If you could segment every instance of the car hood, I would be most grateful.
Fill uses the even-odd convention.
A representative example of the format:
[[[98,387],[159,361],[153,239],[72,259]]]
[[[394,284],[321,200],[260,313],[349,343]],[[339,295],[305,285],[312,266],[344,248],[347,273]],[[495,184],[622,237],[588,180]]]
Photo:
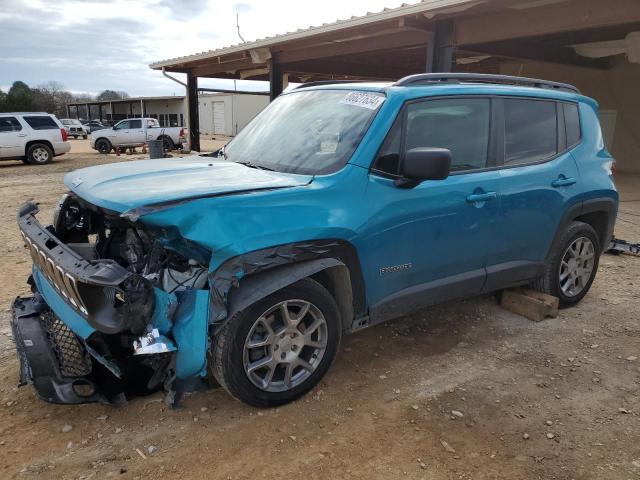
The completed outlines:
[[[313,180],[313,176],[266,171],[248,167],[237,163],[205,157],[193,156],[192,157],[136,161],[102,165],[81,169],[67,174],[64,178],[65,185],[80,197],[97,206],[118,212],[122,212],[147,206],[199,198],[307,185]]]
[[[106,135],[113,134],[114,132],[113,128],[101,128],[91,132],[92,135],[96,136],[103,135],[103,136]]]

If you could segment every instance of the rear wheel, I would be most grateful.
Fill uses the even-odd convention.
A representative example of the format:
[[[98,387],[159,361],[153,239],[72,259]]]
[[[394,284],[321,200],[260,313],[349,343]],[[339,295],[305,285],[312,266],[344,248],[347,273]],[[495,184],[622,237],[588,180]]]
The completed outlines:
[[[169,152],[173,150],[174,150],[175,146],[173,140],[169,137],[165,136],[158,139],[163,141],[163,149],[165,152]]]
[[[559,298],[561,306],[566,307],[577,304],[588,292],[593,282],[597,271],[601,249],[597,233],[591,226],[583,222],[576,222],[570,224],[552,250],[545,265],[545,274],[532,284],[533,288]]]
[[[27,163],[32,164],[45,164],[50,163],[53,159],[53,151],[48,145],[40,143],[36,143],[29,146],[26,157]]]
[[[214,339],[213,356],[213,372],[216,379],[235,398],[254,406],[276,406],[295,400],[311,389],[325,374],[334,358],[341,338],[341,326],[338,308],[333,298],[325,288],[311,279],[304,279],[265,298],[231,318]]]
[[[109,141],[105,139],[100,139],[95,142],[95,147],[98,152],[102,154],[106,154],[110,153],[113,147]]]

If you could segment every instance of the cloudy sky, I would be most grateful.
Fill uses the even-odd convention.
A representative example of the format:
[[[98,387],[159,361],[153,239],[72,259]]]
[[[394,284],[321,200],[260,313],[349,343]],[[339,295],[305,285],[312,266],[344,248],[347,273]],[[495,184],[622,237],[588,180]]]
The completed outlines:
[[[51,80],[57,81],[73,92],[94,94],[105,89],[122,90],[133,96],[184,94],[183,88],[147,67],[151,62],[231,45],[239,42],[235,26],[236,11],[240,14],[241,33],[247,41],[366,13],[400,5],[403,0],[247,0],[243,2],[221,0],[0,0],[0,88],[6,92],[14,80],[21,80],[33,87]],[[202,86],[229,86],[225,81],[200,82]],[[258,82],[251,82],[245,88],[261,88]]]

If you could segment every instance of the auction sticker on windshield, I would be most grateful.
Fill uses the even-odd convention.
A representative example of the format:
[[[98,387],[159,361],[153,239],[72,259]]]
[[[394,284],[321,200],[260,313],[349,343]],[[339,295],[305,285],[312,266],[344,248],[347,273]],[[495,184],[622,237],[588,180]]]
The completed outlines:
[[[367,92],[349,92],[345,97],[340,103],[345,104],[357,106],[365,108],[372,110],[376,110],[383,102],[386,97]]]

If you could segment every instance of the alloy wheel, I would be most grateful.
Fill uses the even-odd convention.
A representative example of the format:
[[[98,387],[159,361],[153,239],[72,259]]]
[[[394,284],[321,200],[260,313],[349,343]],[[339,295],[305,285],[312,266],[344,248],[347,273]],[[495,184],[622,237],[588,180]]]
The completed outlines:
[[[573,297],[581,293],[589,283],[593,272],[595,259],[595,249],[592,241],[586,237],[579,237],[572,242],[565,251],[560,264],[559,275],[559,284],[563,294],[568,297]]]
[[[272,306],[254,322],[245,340],[243,352],[243,362],[246,375],[255,386],[262,390],[270,392],[283,392],[296,387],[309,378],[318,367],[326,351],[328,332],[327,323],[321,311],[313,304],[305,300],[291,299]]]
[[[46,163],[49,159],[49,153],[46,148],[42,147],[36,147],[32,152],[32,159],[37,163]]]

